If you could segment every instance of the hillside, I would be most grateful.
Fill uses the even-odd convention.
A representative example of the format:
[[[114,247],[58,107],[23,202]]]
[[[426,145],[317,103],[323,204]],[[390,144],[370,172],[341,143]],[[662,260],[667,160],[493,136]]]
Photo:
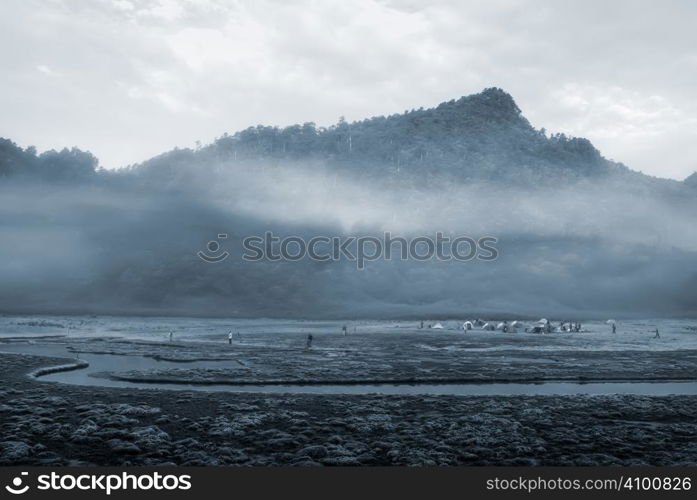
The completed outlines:
[[[647,176],[605,159],[588,140],[548,134],[531,126],[510,95],[496,88],[434,107],[323,128],[310,124],[279,128],[260,126],[222,137],[199,149],[177,149],[117,171],[100,170],[95,156],[74,148],[38,154],[33,148],[21,149],[7,139],[0,142],[0,311],[298,317],[381,317],[483,313],[525,316],[604,317],[697,316],[697,233],[692,215],[697,211],[694,176],[682,182]],[[309,239],[318,235],[423,238],[444,235],[497,238],[498,260],[462,261],[377,259],[359,271],[354,261],[246,261],[241,257],[244,238],[268,233]],[[220,233],[228,235],[219,245],[231,255],[223,263],[211,265],[197,256]]]
[[[399,178],[477,180],[517,182],[527,184],[549,183],[629,172],[626,167],[606,160],[588,140],[557,134],[549,135],[532,127],[510,95],[498,88],[489,88],[480,93],[445,102],[434,108],[414,110],[386,117],[375,117],[352,123],[342,120],[330,127],[318,127],[311,123],[280,128],[258,125],[230,135],[225,135],[199,150],[179,149],[161,155],[122,172],[192,168],[201,163],[211,162],[262,161],[319,162],[360,177]],[[91,179],[98,163],[94,157],[77,149],[47,152],[37,156],[33,148],[21,149],[4,138],[0,143],[0,177],[21,176],[60,180]]]

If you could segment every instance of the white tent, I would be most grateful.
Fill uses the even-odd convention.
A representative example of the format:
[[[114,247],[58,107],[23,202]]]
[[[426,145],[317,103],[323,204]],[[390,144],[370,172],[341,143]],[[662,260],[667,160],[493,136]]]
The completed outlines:
[[[465,321],[467,322],[463,323],[463,330],[467,331],[468,330],[472,330],[473,326],[473,323],[470,321]]]
[[[482,327],[483,330],[493,331],[495,330],[495,326],[493,324],[489,323],[485,323]]]
[[[443,325],[439,322],[432,326],[433,329],[444,329]]]

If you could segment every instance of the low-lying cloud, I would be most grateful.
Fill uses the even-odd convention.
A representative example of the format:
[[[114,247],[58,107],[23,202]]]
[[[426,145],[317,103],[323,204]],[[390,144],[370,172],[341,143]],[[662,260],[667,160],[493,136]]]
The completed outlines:
[[[557,188],[458,182],[420,184],[414,179],[391,181],[367,180],[322,164],[284,164],[257,161],[193,165],[165,182],[137,171],[106,176],[96,183],[68,185],[9,182],[0,185],[0,238],[0,302],[4,311],[48,312],[327,317],[458,315],[485,313],[581,317],[607,315],[697,315],[697,274],[691,272],[697,250],[697,233],[689,214],[694,214],[695,200],[668,189],[661,191],[622,181],[580,181]],[[499,257],[495,262],[371,261],[362,272],[349,262],[248,262],[241,259],[243,238],[269,231],[282,235],[370,235],[388,231],[397,236],[448,234],[497,237]],[[216,265],[204,262],[195,254],[220,233],[230,234],[221,244],[231,257]]]

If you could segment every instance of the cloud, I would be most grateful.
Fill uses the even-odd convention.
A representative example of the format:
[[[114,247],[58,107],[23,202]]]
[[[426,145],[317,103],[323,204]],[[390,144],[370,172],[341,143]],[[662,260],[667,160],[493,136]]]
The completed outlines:
[[[52,69],[45,65],[41,64],[36,66],[36,70],[48,76],[53,76],[57,74],[52,70]]]
[[[561,127],[563,131],[575,135],[584,135],[592,139],[633,139],[644,140],[658,137],[664,133],[678,133],[683,129],[693,129],[697,124],[697,117],[688,116],[684,111],[676,107],[665,97],[658,95],[644,95],[635,91],[629,91],[620,87],[602,87],[587,85],[568,84],[552,94],[561,112],[567,120]]]
[[[556,130],[572,135],[590,138],[603,151],[614,151],[614,159],[633,166],[640,157],[652,164],[644,169],[646,173],[659,176],[674,165],[666,164],[680,159],[689,166],[693,163],[697,168],[697,155],[684,145],[697,140],[697,116],[689,114],[684,107],[679,107],[662,95],[652,95],[613,86],[567,84],[552,93],[551,106],[556,108]],[[673,151],[667,153],[656,145]]]
[[[695,2],[602,2],[566,3],[525,0],[477,3],[442,0],[437,2],[358,0],[353,2],[172,0],[64,0],[60,1],[8,0],[0,6],[0,48],[6,76],[2,81],[0,131],[24,145],[35,144],[41,149],[76,145],[93,151],[108,168],[139,161],[175,146],[186,146],[259,123],[281,125],[307,121],[330,125],[341,115],[354,119],[430,106],[495,85],[509,90],[536,126],[590,136],[607,156],[654,175],[683,178],[697,168],[697,153],[690,153],[697,108],[693,98],[693,83],[697,75],[696,42],[690,22],[697,13]],[[62,77],[55,80],[42,67]]]

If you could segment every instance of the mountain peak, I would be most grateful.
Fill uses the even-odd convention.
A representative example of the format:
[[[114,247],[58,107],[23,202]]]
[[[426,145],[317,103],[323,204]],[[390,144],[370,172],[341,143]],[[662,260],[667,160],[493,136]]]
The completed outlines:
[[[456,101],[452,101],[443,104],[454,104],[463,115],[468,115],[483,120],[515,122],[522,119],[521,111],[512,96],[500,88],[494,87],[483,89],[482,92],[462,97]]]
[[[483,103],[493,108],[511,112],[513,114],[518,115],[522,112],[511,95],[500,88],[496,87],[485,88],[480,94],[475,94],[470,97]]]
[[[682,181],[684,184],[694,188],[697,188],[697,171],[696,171]]]

